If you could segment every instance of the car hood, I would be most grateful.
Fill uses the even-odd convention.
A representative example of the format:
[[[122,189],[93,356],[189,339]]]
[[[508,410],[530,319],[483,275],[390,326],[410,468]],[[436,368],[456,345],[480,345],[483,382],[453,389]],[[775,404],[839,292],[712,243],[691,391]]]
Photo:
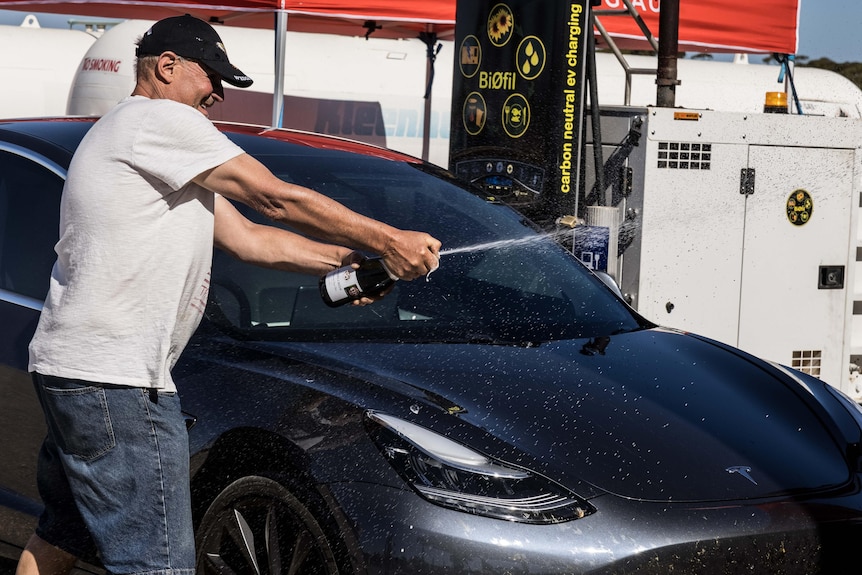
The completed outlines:
[[[851,476],[841,448],[822,422],[810,395],[773,366],[714,342],[672,330],[654,329],[601,338],[549,342],[532,347],[481,344],[263,343],[269,351],[374,382],[395,382],[418,397],[435,397],[453,415],[495,441],[486,445],[505,445],[495,456],[525,454],[515,458],[548,477],[570,487],[587,483],[596,489],[629,498],[658,501],[715,501],[747,499],[830,488],[846,482]],[[384,394],[399,389],[388,383]],[[410,419],[410,412],[393,414]]]

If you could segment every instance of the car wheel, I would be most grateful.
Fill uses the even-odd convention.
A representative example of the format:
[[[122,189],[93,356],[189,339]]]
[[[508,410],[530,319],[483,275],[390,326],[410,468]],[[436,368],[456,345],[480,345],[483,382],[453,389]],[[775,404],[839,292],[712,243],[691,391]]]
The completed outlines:
[[[278,575],[283,574],[300,575],[337,574],[338,570],[334,553],[320,525],[308,509],[287,489],[277,481],[264,477],[251,476],[240,479],[231,484],[218,495],[205,514],[197,531],[197,574]]]

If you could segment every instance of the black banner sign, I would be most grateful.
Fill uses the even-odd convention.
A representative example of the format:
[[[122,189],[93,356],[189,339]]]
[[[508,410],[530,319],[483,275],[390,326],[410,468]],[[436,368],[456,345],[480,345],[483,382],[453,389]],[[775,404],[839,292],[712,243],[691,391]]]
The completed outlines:
[[[581,134],[583,125],[583,92],[589,22],[589,0],[568,1],[552,0],[511,0],[507,2],[459,0],[457,7],[455,54],[450,145],[450,165],[459,177],[476,182],[491,196],[549,217],[576,213]]]

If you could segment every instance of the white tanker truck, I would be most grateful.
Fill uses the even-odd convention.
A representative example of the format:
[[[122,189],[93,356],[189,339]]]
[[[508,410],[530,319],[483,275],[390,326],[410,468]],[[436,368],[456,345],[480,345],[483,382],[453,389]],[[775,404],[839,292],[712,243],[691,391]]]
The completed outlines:
[[[98,40],[96,35],[80,30],[40,28],[36,16],[28,15],[21,26],[0,26],[0,53],[4,56],[0,62],[0,74],[4,79],[4,89],[0,91],[0,116],[5,118],[64,114],[68,105],[69,93],[78,69],[87,51]]]

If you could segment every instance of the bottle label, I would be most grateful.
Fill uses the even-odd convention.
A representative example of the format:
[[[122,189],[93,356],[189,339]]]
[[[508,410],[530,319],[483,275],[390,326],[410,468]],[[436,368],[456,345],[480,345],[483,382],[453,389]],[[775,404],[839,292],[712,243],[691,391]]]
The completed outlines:
[[[351,267],[344,267],[336,273],[328,274],[325,278],[325,288],[328,295],[333,302],[338,302],[345,299],[358,299],[363,292],[357,279],[356,270]]]

